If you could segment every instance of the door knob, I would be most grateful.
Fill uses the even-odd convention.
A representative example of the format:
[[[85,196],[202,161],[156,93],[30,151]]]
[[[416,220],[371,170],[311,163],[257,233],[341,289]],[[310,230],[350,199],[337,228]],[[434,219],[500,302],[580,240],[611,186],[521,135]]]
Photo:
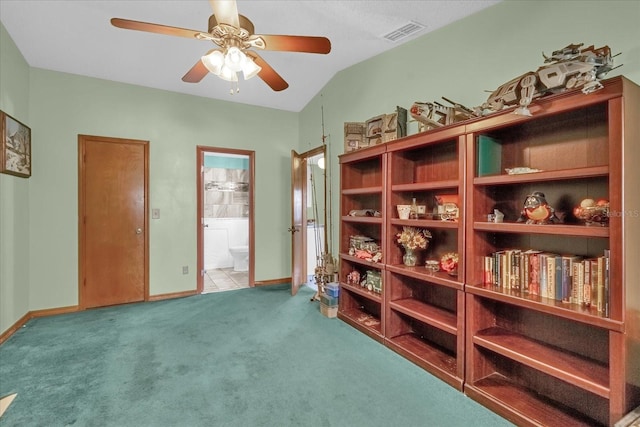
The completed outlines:
[[[142,233],[142,229],[141,228],[137,228],[136,230],[136,234],[140,234]]]
[[[289,232],[294,233],[300,230],[297,227],[293,226],[288,229]]]

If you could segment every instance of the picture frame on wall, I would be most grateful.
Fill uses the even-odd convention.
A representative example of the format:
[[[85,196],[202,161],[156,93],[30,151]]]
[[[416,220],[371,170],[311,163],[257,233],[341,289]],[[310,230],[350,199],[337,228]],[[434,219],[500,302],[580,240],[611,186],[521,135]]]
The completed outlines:
[[[0,110],[0,136],[1,140],[0,155],[0,172],[26,178],[31,177],[31,132],[30,128],[11,116]]]

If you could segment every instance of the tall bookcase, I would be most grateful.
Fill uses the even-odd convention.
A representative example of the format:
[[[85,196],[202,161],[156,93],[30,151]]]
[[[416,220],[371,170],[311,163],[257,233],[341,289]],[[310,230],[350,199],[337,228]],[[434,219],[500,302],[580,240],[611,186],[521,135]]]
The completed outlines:
[[[463,207],[465,195],[464,176],[464,159],[465,147],[464,126],[456,126],[442,130],[409,137],[387,147],[387,185],[385,190],[387,201],[385,213],[386,233],[384,262],[386,270],[384,283],[385,343],[389,347],[458,389],[462,391],[464,374],[464,293],[463,276],[451,276],[442,271],[431,273],[425,269],[425,259],[439,260],[447,252],[459,253],[460,271],[464,271],[464,210],[460,209],[457,220],[444,221],[430,215],[437,210],[436,197],[458,200],[458,207]],[[432,237],[426,250],[418,251],[418,264],[413,267],[404,266],[402,259],[404,249],[398,244],[395,236],[407,226],[429,230]],[[411,204],[414,198],[419,206],[425,206],[425,215],[414,219],[399,219],[396,205]]]
[[[604,88],[587,96],[575,90],[542,98],[531,105],[532,117],[519,116],[508,110],[340,156],[341,170],[340,278],[341,288],[339,317],[498,413],[520,425],[612,425],[640,402],[640,166],[640,88],[622,76],[604,81]],[[609,252],[608,312],[519,289],[485,283],[486,257],[499,251],[530,250],[593,259]],[[399,220],[396,205],[410,204],[413,197],[431,213],[435,196],[456,196],[460,209],[458,221],[427,219]],[[402,250],[394,238],[404,225],[428,229],[434,236],[416,268],[402,265]],[[525,198],[539,190],[564,222],[552,224],[529,224],[519,221]],[[586,226],[572,217],[572,209],[584,198],[607,199],[610,203],[609,226]],[[377,240],[383,252],[382,262],[372,263],[348,254],[350,240],[353,235],[365,235]],[[458,252],[460,260],[457,278],[441,272],[430,274],[424,267],[424,259],[438,259],[445,252]],[[346,275],[355,270],[362,274],[372,269],[383,275],[382,295],[347,282]],[[379,210],[381,217],[353,217],[348,212],[363,209]],[[487,217],[496,208],[505,214],[504,222],[490,222]],[[532,168],[534,173],[507,174],[506,168]]]
[[[385,145],[378,145],[365,150],[353,152],[342,158],[341,176],[340,229],[340,281],[341,287],[338,317],[379,342],[384,343],[384,318],[382,294],[376,293],[356,283],[348,283],[347,275],[355,270],[363,278],[371,269],[383,276],[385,271],[384,264],[365,260],[349,253],[350,242],[353,236],[366,236],[374,240],[381,248],[386,236],[384,220],[386,200],[385,188],[386,184],[386,166]],[[349,212],[367,210],[380,212],[383,216],[350,216]]]
[[[606,81],[604,89],[589,95],[575,92],[552,96],[537,103],[532,110],[533,117],[519,117],[508,113],[467,124],[467,240],[466,299],[467,333],[465,393],[515,422],[547,425],[612,424],[638,403],[640,379],[638,260],[640,232],[640,176],[637,165],[640,160],[638,123],[640,95],[639,87],[623,78]],[[527,250],[532,249],[555,254],[576,254],[588,259],[601,256],[605,250],[610,250],[609,313],[608,318],[593,305],[588,307],[517,290],[483,284],[483,257],[498,250]],[[609,227],[589,226],[573,222],[568,214],[563,224],[528,224],[517,221],[524,199],[535,191],[543,192],[550,205],[567,214],[585,198],[610,200]],[[497,143],[498,174],[478,174],[482,145],[487,139]],[[505,223],[487,223],[487,214],[497,207],[505,213]],[[542,172],[508,176],[503,168],[528,167]]]

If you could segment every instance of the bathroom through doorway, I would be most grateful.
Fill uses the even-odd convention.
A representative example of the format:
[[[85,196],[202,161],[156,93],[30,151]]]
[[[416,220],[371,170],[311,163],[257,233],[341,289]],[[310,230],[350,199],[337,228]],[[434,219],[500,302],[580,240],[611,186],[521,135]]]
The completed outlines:
[[[197,150],[198,224],[198,278],[197,289],[198,293],[208,293],[252,287],[254,283],[254,165],[254,151],[198,146]]]

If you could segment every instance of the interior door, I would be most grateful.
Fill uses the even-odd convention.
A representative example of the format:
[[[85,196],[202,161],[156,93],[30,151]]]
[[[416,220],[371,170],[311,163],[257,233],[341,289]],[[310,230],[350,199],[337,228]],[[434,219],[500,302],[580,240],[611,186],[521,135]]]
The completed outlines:
[[[307,227],[303,227],[305,203],[304,190],[306,184],[305,179],[306,164],[303,156],[302,156],[292,149],[291,154],[291,195],[292,205],[291,226],[289,230],[292,236],[292,261],[291,284],[291,294],[296,295],[297,291],[304,281],[304,269],[306,245],[304,240]]]
[[[81,308],[88,308],[148,300],[148,205],[147,201],[148,185],[148,141],[141,141],[79,135],[79,252],[80,271],[79,296]]]

